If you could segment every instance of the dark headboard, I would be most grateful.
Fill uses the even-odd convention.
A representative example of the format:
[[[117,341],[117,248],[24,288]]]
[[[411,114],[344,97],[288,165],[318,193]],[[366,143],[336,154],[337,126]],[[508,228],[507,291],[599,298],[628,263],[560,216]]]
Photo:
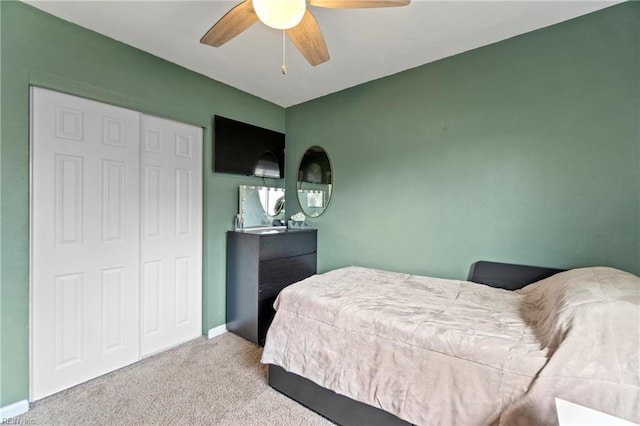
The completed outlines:
[[[478,261],[471,266],[469,277],[469,281],[488,285],[493,287],[511,290],[517,290],[529,284],[551,276],[565,270],[559,269],[531,266],[510,264],[485,261]]]

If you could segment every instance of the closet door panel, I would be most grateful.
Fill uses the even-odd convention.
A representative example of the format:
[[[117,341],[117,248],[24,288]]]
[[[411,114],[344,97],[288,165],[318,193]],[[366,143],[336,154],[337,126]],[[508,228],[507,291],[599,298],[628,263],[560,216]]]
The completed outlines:
[[[142,269],[141,355],[145,356],[197,337],[201,335],[202,253],[202,129],[165,119],[144,115],[142,121],[141,167],[142,171],[142,230],[141,251]]]
[[[33,88],[31,96],[31,261],[30,270],[31,292],[31,399],[35,400],[139,360],[138,333],[139,291],[139,114],[133,111],[39,88]]]

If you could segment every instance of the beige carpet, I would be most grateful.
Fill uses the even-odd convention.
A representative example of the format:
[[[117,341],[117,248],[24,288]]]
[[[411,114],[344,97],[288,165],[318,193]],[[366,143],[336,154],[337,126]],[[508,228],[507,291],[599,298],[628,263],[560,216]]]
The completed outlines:
[[[269,387],[266,380],[266,366],[259,364],[262,349],[230,333],[212,339],[201,338],[39,401],[33,403],[29,412],[15,419],[20,424],[51,424],[70,425],[121,424],[134,425],[178,424],[185,425],[332,425],[329,421],[300,405]]]

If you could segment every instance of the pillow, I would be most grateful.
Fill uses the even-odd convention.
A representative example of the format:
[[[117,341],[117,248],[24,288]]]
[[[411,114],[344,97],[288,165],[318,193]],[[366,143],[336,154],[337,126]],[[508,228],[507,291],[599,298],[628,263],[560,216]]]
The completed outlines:
[[[612,268],[604,267],[574,269],[559,273],[553,276],[529,285],[519,291],[524,297],[523,314],[526,320],[530,323],[543,346],[554,352],[570,326],[578,310],[593,309],[597,306],[608,306],[615,302],[640,304],[640,278],[632,274]]]

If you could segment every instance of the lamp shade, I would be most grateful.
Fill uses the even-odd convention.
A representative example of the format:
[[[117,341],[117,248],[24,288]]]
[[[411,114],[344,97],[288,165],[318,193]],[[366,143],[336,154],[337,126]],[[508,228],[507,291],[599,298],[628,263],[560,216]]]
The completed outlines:
[[[276,29],[289,29],[295,26],[301,21],[306,9],[306,4],[305,0],[253,0],[253,7],[259,19],[265,24]]]

